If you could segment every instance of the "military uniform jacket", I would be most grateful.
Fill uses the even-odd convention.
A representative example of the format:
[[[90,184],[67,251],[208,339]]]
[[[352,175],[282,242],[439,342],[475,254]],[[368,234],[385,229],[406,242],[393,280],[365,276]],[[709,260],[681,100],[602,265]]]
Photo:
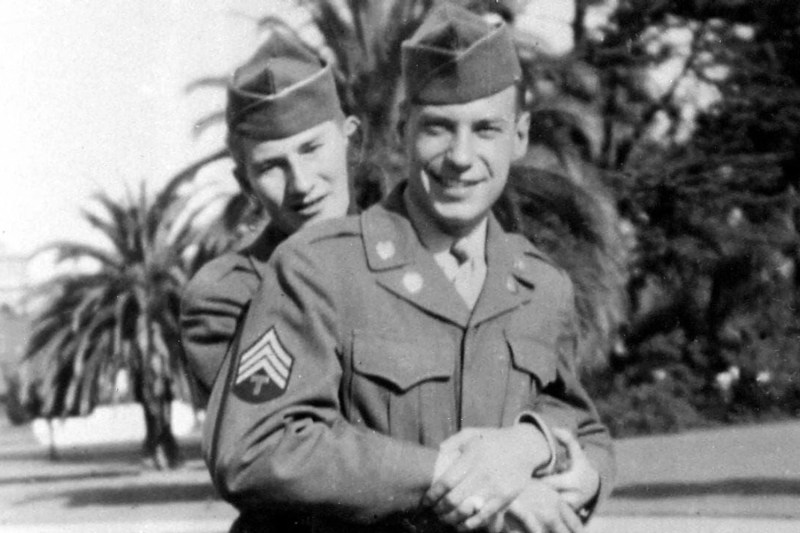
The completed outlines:
[[[210,261],[199,270],[187,285],[182,296],[180,317],[183,346],[192,372],[197,379],[203,397],[208,395],[230,344],[235,334],[237,326],[260,282],[260,270],[274,250],[285,238],[285,234],[272,226],[268,226],[250,245],[238,251],[227,253]]]
[[[573,292],[569,277],[553,266],[522,236],[505,233],[493,217],[489,222],[486,247],[487,273],[482,292],[472,313],[430,255],[419,242],[403,208],[399,189],[386,202],[359,215],[302,231],[280,246],[262,273],[262,282],[211,396],[204,438],[204,453],[215,484],[222,495],[245,513],[282,512],[309,514],[319,529],[354,531],[357,523],[372,524],[370,531],[394,530],[415,516],[422,496],[430,485],[439,443],[464,427],[507,427],[521,414],[533,410],[551,425],[574,430],[600,474],[604,490],[611,488],[611,441],[572,368],[575,342]],[[268,531],[269,517],[259,521]]]

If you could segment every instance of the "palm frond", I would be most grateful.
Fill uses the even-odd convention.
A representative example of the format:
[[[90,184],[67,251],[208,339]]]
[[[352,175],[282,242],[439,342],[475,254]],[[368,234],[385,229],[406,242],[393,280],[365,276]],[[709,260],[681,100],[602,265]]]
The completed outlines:
[[[74,242],[62,241],[48,244],[34,251],[32,257],[50,252],[55,252],[55,262],[59,263],[70,260],[91,259],[98,261],[102,265],[106,267],[117,269],[122,267],[117,257],[101,248],[87,244]]]
[[[228,81],[228,76],[207,76],[196,79],[187,85],[184,90],[187,93],[191,93],[199,89],[206,88],[226,88]]]
[[[172,202],[174,201],[178,189],[195,178],[200,171],[209,164],[229,156],[228,148],[224,147],[214,152],[196,162],[191,164],[171,178],[155,198],[153,204],[156,209],[162,210]]]
[[[225,111],[215,111],[195,121],[192,128],[192,136],[196,138],[200,136],[212,126],[222,123],[225,119]]]

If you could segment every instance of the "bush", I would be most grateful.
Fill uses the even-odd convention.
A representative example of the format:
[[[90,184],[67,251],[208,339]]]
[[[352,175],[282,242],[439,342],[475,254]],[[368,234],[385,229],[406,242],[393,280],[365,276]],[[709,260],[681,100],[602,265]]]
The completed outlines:
[[[625,379],[620,376],[613,380],[613,386],[601,397],[596,398],[596,404],[604,422],[609,428],[615,438],[645,434],[674,432],[709,424],[692,404],[681,384],[670,377],[666,377],[657,381],[627,386]]]

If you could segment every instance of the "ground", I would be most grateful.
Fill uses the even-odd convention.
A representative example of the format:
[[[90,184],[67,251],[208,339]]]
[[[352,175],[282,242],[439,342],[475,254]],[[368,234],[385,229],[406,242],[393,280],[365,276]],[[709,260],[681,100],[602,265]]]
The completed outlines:
[[[588,529],[588,533],[610,533],[679,531],[683,533],[796,532],[800,530],[800,422],[701,431],[677,435],[626,439],[617,442],[618,470],[617,489]],[[160,473],[143,467],[135,445],[100,449],[78,448],[62,451],[60,460],[49,460],[49,450],[35,441],[29,427],[0,423],[0,533],[16,532],[45,533],[60,531],[103,532],[224,532],[236,513],[216,496],[199,455],[196,436],[185,441],[188,460],[181,470]]]

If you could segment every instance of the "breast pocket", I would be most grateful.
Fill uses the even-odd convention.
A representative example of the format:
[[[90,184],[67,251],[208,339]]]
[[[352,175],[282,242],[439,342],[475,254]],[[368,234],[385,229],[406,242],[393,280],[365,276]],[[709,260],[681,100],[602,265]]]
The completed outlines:
[[[353,338],[352,359],[353,372],[349,395],[353,413],[366,426],[397,437],[425,443],[432,434],[443,430],[442,425],[451,419],[455,396],[452,386],[455,358],[454,349],[445,342],[394,337],[389,334],[377,334],[373,332],[356,331]]]
[[[513,412],[532,406],[541,390],[554,381],[557,373],[557,358],[555,348],[555,344],[539,338],[528,335],[512,334],[506,333],[506,339],[511,352],[512,370],[509,377],[508,399],[513,405],[506,406]]]

